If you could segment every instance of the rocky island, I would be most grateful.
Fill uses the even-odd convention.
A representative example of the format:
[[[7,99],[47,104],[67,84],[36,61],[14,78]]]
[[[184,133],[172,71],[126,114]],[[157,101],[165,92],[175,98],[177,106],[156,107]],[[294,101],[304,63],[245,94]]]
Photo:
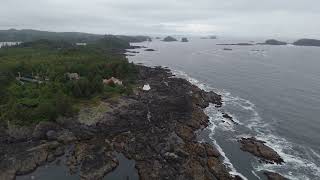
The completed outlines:
[[[273,39],[268,39],[270,40],[266,40],[264,44],[263,42],[262,44],[269,45],[287,45],[287,43],[282,41],[280,41]]]
[[[249,152],[256,156],[260,158],[264,161],[269,163],[273,163],[280,164],[284,163],[283,159],[281,158],[279,154],[269,147],[265,145],[265,142],[257,139],[253,137],[249,138],[241,138],[239,141],[241,145],[241,150]]]
[[[297,46],[320,46],[320,40],[314,39],[301,39],[296,41],[293,43],[293,44]]]
[[[161,41],[167,42],[171,42],[176,41],[178,40],[170,36],[168,36],[166,37]]]
[[[188,42],[190,41],[186,38],[182,38],[181,41],[182,42]]]

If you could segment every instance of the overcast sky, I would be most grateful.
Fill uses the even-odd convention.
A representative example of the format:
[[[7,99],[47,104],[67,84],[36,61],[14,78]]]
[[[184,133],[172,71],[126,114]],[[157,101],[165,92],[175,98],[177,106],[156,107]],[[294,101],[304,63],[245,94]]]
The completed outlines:
[[[273,37],[313,37],[320,38],[320,0],[159,0],[155,1],[149,0],[0,0],[0,29],[16,28],[19,29],[27,28],[56,31],[75,31],[107,34],[175,34],[206,35],[213,34],[231,36],[250,36]]]

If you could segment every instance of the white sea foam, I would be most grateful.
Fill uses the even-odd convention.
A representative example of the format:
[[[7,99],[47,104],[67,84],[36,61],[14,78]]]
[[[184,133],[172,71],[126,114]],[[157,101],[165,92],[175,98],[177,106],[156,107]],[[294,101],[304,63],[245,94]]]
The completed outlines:
[[[282,174],[290,179],[297,180],[303,179],[308,180],[310,178],[302,172],[307,172],[315,177],[320,178],[320,167],[311,159],[306,158],[306,154],[300,154],[293,149],[295,148],[304,149],[304,147],[299,147],[299,145],[290,142],[284,138],[277,136],[272,130],[273,128],[267,123],[263,121],[256,109],[255,105],[251,102],[247,100],[238,97],[234,97],[229,93],[223,94],[225,103],[228,104],[232,104],[241,108],[249,112],[250,114],[250,118],[245,125],[254,132],[257,133],[257,138],[266,142],[266,146],[267,145],[272,148],[285,160],[285,165],[265,164],[258,163],[255,168],[256,171],[267,170],[278,172],[282,172]],[[315,153],[311,148],[310,150],[314,156],[319,157],[319,154]],[[250,137],[250,135],[246,135],[244,136]],[[307,153],[305,150],[302,152]],[[245,135],[241,135],[242,137]]]
[[[316,156],[320,161],[320,154],[319,154],[312,149],[309,149],[314,156]]]
[[[295,148],[303,149],[303,147],[299,147],[299,145],[290,143],[285,139],[275,135],[271,134],[260,134],[256,137],[261,140],[266,141],[266,145],[272,148],[284,159],[285,163],[281,166],[270,164],[259,165],[255,167],[258,170],[264,170],[262,169],[272,170],[277,171],[275,170],[281,169],[281,171],[285,171],[284,175],[291,179],[295,180],[306,179],[304,180],[313,179],[316,177],[320,178],[320,167],[309,159],[305,158],[308,155],[299,153],[293,150],[295,146]],[[313,178],[301,173],[302,172],[307,173],[314,177]]]
[[[259,179],[262,179],[257,175],[255,171],[251,170],[253,171],[251,171],[254,176],[258,178],[257,179],[261,180]]]
[[[214,122],[216,118],[214,117],[216,116],[209,116],[209,120],[211,123],[212,124],[208,127],[211,131],[210,134],[210,138],[212,141],[214,145],[217,149],[223,158],[224,160],[224,165],[226,165],[230,170],[230,174],[235,176],[237,175],[241,177],[242,179],[246,180],[248,179],[236,170],[231,162],[224,152],[222,148],[219,145],[214,138],[214,136],[215,128],[217,127]],[[206,107],[206,112],[210,112],[210,108],[211,110],[213,106],[214,107],[211,103],[207,109]]]
[[[230,174],[234,176],[239,176],[243,179],[246,180],[248,179],[236,170],[231,162],[222,149],[215,140],[213,136],[214,136],[215,128],[218,127],[220,128],[223,127],[223,130],[233,130],[233,124],[223,123],[224,118],[222,112],[221,112],[212,104],[211,104],[205,109],[205,113],[209,116],[210,126],[208,127],[211,131],[210,134],[210,138],[214,144],[217,149],[220,153],[224,160],[224,164],[230,169]],[[201,89],[207,91],[215,90],[215,89],[205,84],[200,82],[196,79],[192,78],[185,73],[181,71],[173,71],[173,75],[174,74],[178,77],[186,79],[191,83],[198,86]],[[220,125],[223,124],[223,126]]]
[[[209,105],[209,107],[208,107],[204,110],[207,115],[209,116],[209,120],[212,125],[214,125],[214,127],[219,127],[220,130],[227,131],[234,131],[234,124],[232,122],[226,121],[224,117],[223,118],[223,113],[213,105]],[[214,129],[212,128],[209,129],[214,133]]]
[[[275,171],[277,172],[281,171],[283,175],[291,179],[304,179],[308,180],[310,178],[301,172],[307,172],[314,175],[316,177],[320,177],[320,167],[318,167],[316,163],[311,160],[306,158],[306,154],[300,154],[294,150],[294,146],[296,148],[303,149],[303,147],[299,147],[299,145],[291,143],[284,138],[277,136],[272,130],[273,128],[267,123],[263,121],[259,114],[255,109],[255,105],[251,102],[238,97],[234,97],[229,93],[224,93],[224,101],[233,105],[238,106],[245,110],[249,112],[251,117],[246,123],[246,127],[247,127],[257,134],[257,138],[266,142],[266,146],[267,145],[275,150],[284,160],[285,164],[280,166],[273,164],[257,164],[255,168],[256,171],[265,170]],[[317,157],[318,153],[312,153]],[[315,152],[311,148],[311,152]],[[248,137],[249,135],[245,135]],[[307,153],[306,151],[303,152]]]

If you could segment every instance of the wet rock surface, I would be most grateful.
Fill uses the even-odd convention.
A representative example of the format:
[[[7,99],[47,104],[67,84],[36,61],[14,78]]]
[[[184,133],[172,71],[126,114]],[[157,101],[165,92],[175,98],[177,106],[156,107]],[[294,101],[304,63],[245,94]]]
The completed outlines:
[[[264,174],[267,178],[269,180],[290,180],[277,173],[273,172],[265,171]]]
[[[248,152],[260,158],[264,161],[268,163],[273,163],[280,164],[284,163],[284,161],[276,151],[275,151],[271,148],[265,145],[265,142],[257,139],[253,137],[249,138],[241,138],[239,141],[241,145],[241,150]]]

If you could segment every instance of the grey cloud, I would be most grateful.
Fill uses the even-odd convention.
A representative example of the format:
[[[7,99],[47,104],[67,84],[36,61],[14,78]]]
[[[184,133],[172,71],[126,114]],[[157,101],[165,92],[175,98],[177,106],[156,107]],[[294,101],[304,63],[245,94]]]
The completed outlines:
[[[96,33],[131,34],[187,34],[200,35],[211,34],[241,36],[314,37],[320,37],[320,23],[317,21],[320,17],[320,1],[316,0],[223,0],[163,0],[159,1],[141,0],[134,1],[130,0],[47,0],[1,0],[0,13],[0,29],[15,28],[33,28],[46,30],[63,31],[82,31]]]

